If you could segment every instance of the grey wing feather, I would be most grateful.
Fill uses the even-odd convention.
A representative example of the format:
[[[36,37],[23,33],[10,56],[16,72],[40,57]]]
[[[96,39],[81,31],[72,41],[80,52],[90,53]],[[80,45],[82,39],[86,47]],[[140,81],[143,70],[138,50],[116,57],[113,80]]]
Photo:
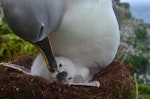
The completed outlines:
[[[112,1],[112,6],[117,19],[119,25],[120,25],[119,18],[118,10],[117,10],[115,1],[113,0]]]

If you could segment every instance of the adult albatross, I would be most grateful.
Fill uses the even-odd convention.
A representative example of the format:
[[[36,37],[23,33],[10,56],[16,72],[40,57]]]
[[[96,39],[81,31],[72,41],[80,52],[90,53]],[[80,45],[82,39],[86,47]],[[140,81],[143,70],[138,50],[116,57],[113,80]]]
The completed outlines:
[[[81,66],[85,66],[92,69],[96,70],[101,67],[105,67],[112,62],[116,54],[119,44],[120,40],[119,27],[117,20],[116,8],[115,8],[113,0],[1,0],[2,6],[6,20],[8,24],[12,31],[22,38],[32,43],[38,47],[42,53],[47,64],[47,66],[50,72],[57,71],[57,65],[55,60],[54,55],[59,56],[63,56],[68,58],[72,60],[76,65]],[[51,40],[51,45],[50,43]]]

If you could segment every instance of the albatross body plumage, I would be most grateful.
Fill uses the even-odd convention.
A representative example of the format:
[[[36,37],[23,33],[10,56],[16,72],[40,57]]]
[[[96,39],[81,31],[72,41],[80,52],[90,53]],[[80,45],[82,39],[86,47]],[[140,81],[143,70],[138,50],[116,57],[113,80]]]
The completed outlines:
[[[98,72],[102,68],[106,67],[107,66],[112,62],[115,57],[120,41],[119,27],[115,13],[113,8],[113,4],[112,0],[77,0],[75,4],[74,5],[75,0],[71,0],[71,1],[67,3],[70,4],[66,10],[60,26],[58,29],[50,34],[51,42],[53,46],[54,55],[59,57],[61,56],[69,58],[74,64],[76,67],[69,70],[70,71],[74,72],[74,69],[78,69],[78,73],[84,73],[84,75],[88,75],[89,79],[88,80],[90,81],[94,74]],[[82,68],[86,68],[90,70],[90,73],[86,72],[83,71],[87,69],[82,69]],[[65,60],[64,63],[68,65],[68,64]],[[67,74],[70,75],[70,73]]]
[[[93,68],[93,66],[99,66],[96,64],[98,64],[102,67],[106,66],[112,62],[116,54],[119,45],[120,39],[119,28],[116,16],[115,15],[112,5],[112,0],[77,0],[78,3],[74,6],[73,5],[66,10],[61,26],[57,30],[50,34],[51,42],[53,46],[53,50],[55,55],[58,56],[63,56],[69,58],[76,64],[79,66],[87,66]]]
[[[48,68],[50,72],[58,71],[57,68],[57,63],[53,55],[60,57],[60,56],[65,57],[71,60],[76,67],[80,72],[80,69],[85,67],[90,69],[90,74],[93,75],[97,72],[102,68],[107,66],[114,60],[120,41],[119,27],[117,18],[116,9],[114,5],[114,0],[41,0],[1,0],[2,5],[5,17],[7,22],[10,27],[17,35],[30,42],[36,45],[40,48],[46,62]],[[50,40],[52,46],[50,46]],[[42,60],[42,57],[38,58]],[[38,64],[38,60],[37,62],[36,64]],[[44,38],[51,38],[47,39]],[[44,66],[46,65],[41,65]]]

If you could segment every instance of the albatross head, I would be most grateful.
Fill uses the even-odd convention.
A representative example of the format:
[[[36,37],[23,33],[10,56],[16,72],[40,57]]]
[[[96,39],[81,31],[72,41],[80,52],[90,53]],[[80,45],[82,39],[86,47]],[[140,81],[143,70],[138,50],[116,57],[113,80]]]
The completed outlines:
[[[0,3],[3,9],[4,15],[9,26],[15,34],[16,34],[25,40],[30,42],[37,46],[37,48],[39,48],[43,55],[46,61],[49,71],[52,72],[56,71],[56,63],[51,47],[49,38],[47,38],[47,35],[52,32],[56,30],[59,27],[64,14],[65,8],[65,4],[63,1],[63,0],[29,0],[1,0]]]

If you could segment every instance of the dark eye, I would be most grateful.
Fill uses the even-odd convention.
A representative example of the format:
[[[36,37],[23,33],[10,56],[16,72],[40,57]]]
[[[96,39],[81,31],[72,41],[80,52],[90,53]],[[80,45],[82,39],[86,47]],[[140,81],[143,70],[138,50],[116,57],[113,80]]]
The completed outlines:
[[[62,67],[62,64],[59,64],[59,67]]]
[[[69,80],[73,78],[71,77],[68,78]]]

